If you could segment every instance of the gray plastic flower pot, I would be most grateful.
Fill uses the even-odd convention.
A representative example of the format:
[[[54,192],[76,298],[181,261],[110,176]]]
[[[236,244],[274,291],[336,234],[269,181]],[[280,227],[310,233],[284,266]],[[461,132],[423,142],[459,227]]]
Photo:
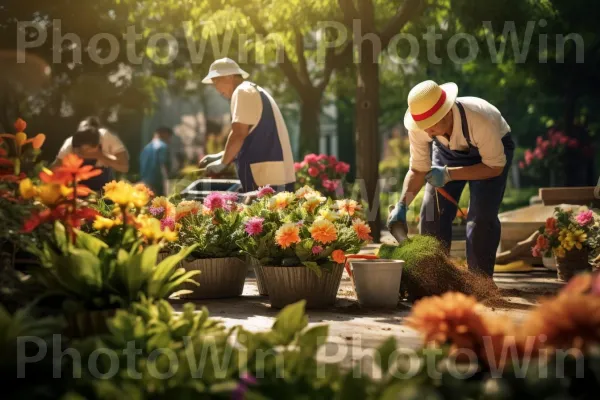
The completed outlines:
[[[185,259],[182,263],[182,267],[187,271],[197,270],[201,271],[200,275],[196,275],[192,279],[199,283],[199,286],[187,283],[182,284],[179,289],[192,291],[192,293],[179,296],[185,299],[212,299],[236,297],[241,296],[243,291],[247,272],[247,265],[245,259],[241,259],[236,257],[229,257],[227,258],[203,259],[198,259],[191,261]]]
[[[371,260],[362,260],[351,260],[354,282],[358,300],[360,305],[365,307],[380,308],[395,308],[398,303],[400,286],[404,261],[398,260],[385,260],[381,259]]]

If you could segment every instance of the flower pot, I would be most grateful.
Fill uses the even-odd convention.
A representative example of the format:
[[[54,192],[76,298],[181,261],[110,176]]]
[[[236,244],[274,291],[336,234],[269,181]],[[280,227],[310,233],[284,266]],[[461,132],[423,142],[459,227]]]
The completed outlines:
[[[222,258],[183,260],[182,267],[187,271],[199,270],[201,273],[191,278],[200,284],[198,286],[187,283],[182,284],[180,290],[190,290],[192,293],[181,295],[180,298],[191,299],[212,299],[236,297],[242,294],[247,273],[247,266],[245,260],[235,257]]]
[[[115,316],[117,309],[106,310],[86,311],[69,314],[66,317],[67,323],[66,332],[69,337],[74,338],[83,338],[91,336],[95,336],[109,333],[107,321]]]
[[[556,271],[558,267],[557,264],[556,258],[554,257],[543,257],[542,260],[543,266],[551,270],[555,270]]]
[[[590,270],[589,258],[589,250],[587,249],[577,250],[579,249],[574,249],[565,253],[565,257],[556,257],[557,269],[557,275],[559,280],[566,281],[570,280],[575,275],[580,272]]]
[[[323,271],[320,278],[315,272],[304,266],[287,267],[277,266],[262,266],[261,268],[269,294],[270,303],[273,308],[282,308],[287,305],[292,304],[301,300],[306,300],[306,308],[316,309],[329,307],[334,305],[341,280],[344,267],[342,264],[335,264],[331,271]]]
[[[398,303],[400,285],[404,261],[396,260],[351,260],[352,273],[359,304],[364,307],[385,308],[395,308]]]
[[[250,258],[250,262],[253,268],[259,293],[262,296],[268,296],[268,291],[265,280],[264,273],[260,264],[259,260],[254,258]]]

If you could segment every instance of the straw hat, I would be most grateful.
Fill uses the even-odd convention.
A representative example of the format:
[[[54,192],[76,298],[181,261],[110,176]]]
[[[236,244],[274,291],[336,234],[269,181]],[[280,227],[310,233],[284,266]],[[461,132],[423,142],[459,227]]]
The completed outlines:
[[[241,69],[237,63],[233,60],[229,58],[222,58],[213,62],[210,67],[208,75],[202,80],[202,83],[207,84],[213,84],[212,78],[234,75],[241,75],[244,79],[248,78],[249,74],[245,71]]]
[[[408,98],[408,103],[409,107],[405,115],[404,122],[405,127],[409,130],[414,130],[418,129],[423,130],[431,127],[437,123],[450,111],[456,100],[458,92],[458,86],[454,83],[448,83],[440,85],[433,81],[429,80],[416,85],[410,92]]]

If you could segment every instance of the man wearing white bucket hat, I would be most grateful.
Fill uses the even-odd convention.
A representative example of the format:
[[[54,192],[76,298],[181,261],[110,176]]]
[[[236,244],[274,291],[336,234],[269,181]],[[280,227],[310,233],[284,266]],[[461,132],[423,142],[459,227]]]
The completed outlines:
[[[232,129],[223,152],[205,157],[200,161],[200,167],[206,167],[208,173],[219,174],[231,163],[235,162],[238,176],[241,182],[244,192],[254,191],[263,186],[269,185],[276,189],[292,191],[295,181],[294,162],[287,128],[279,108],[272,97],[263,89],[255,84],[244,80],[250,75],[240,68],[236,62],[228,58],[224,58],[214,61],[207,76],[201,81],[206,84],[213,84],[218,92],[224,97],[231,100]]]
[[[467,182],[470,188],[470,200],[467,221],[467,232],[466,249],[469,268],[493,275],[496,251],[500,240],[500,223],[498,217],[499,208],[504,194],[508,173],[512,160],[515,146],[510,134],[511,129],[497,108],[483,99],[472,97],[458,97],[458,88],[453,82],[439,85],[432,81],[425,81],[414,87],[408,95],[408,110],[403,121],[409,132],[410,150],[410,168],[405,178],[403,192],[400,200],[390,215],[388,225],[397,222],[405,224],[407,207],[426,182],[426,188],[421,213],[421,233],[437,236],[449,248],[452,238],[452,223],[456,216],[457,206],[444,196],[437,196],[437,189],[442,188],[453,198],[458,200]]]

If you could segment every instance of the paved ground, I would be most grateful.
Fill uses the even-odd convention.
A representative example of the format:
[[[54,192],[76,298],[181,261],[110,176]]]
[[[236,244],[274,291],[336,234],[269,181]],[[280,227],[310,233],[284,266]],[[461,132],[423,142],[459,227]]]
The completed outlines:
[[[358,305],[350,278],[344,273],[335,307],[327,310],[309,310],[308,314],[311,325],[325,323],[330,325],[330,336],[328,340],[327,353],[330,361],[347,361],[359,359],[367,352],[376,347],[392,334],[402,347],[417,348],[422,344],[417,333],[404,325],[404,319],[410,312],[410,304],[401,303],[395,310],[365,310]],[[503,291],[505,302],[503,306],[489,309],[495,313],[505,313],[518,322],[536,303],[538,296],[553,294],[563,285],[556,280],[556,272],[540,268],[528,273],[499,273],[495,275],[495,282]],[[265,330],[270,328],[278,311],[271,308],[267,297],[259,296],[254,274],[249,272],[242,297],[233,299],[215,300],[208,300],[198,303],[208,308],[212,316],[223,320],[227,326],[242,325],[247,329],[254,331]]]

